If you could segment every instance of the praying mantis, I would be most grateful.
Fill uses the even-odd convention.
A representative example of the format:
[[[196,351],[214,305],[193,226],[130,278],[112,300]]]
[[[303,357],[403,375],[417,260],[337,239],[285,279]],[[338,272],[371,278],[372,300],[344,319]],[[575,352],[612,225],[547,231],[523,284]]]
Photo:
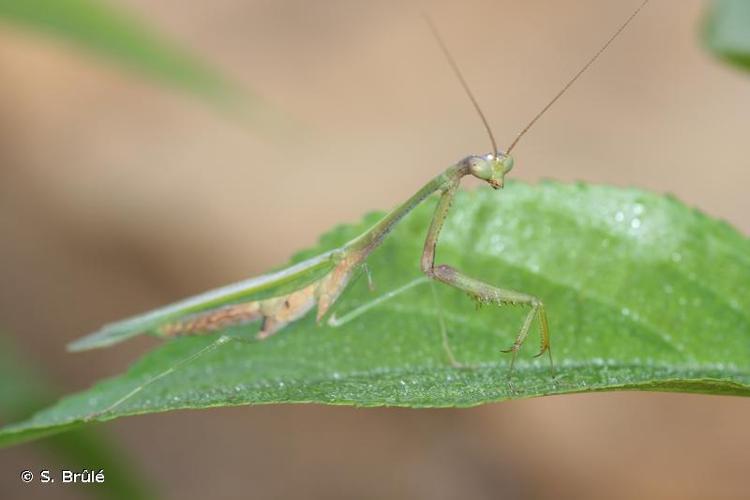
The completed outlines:
[[[266,339],[305,316],[317,306],[316,319],[335,327],[352,320],[367,309],[412,287],[424,283],[442,283],[463,291],[479,304],[525,306],[528,311],[512,345],[502,352],[510,353],[509,380],[512,374],[518,351],[524,343],[535,319],[539,329],[540,349],[536,356],[548,353],[550,365],[554,369],[550,340],[550,329],[544,302],[537,296],[498,287],[467,275],[452,266],[436,263],[435,259],[438,240],[456,193],[463,178],[469,176],[479,179],[495,190],[501,190],[514,165],[512,150],[537,121],[581,76],[633,20],[649,0],[644,0],[614,33],[517,135],[505,152],[499,149],[487,120],[451,54],[432,21],[425,14],[425,19],[440,48],[480,118],[491,142],[492,150],[489,154],[468,156],[450,166],[363,233],[342,246],[277,271],[206,292],[137,316],[106,325],[99,330],[68,345],[69,350],[78,351],[108,346],[141,334],[149,334],[166,339],[184,336],[210,334],[227,328],[261,321],[261,327],[255,337],[259,340]],[[435,194],[438,199],[426,236],[420,262],[424,277],[386,294],[337,319],[332,309],[359,271],[366,270],[366,262],[371,253],[380,246],[399,222],[416,207]],[[149,384],[229,341],[234,337],[222,334],[212,343],[136,388],[96,415],[109,412]],[[453,367],[460,367],[449,347],[443,343]]]

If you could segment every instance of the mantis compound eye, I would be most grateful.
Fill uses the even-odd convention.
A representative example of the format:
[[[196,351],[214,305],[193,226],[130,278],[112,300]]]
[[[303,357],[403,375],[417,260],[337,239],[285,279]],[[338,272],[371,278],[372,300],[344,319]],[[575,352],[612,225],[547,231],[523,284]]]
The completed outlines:
[[[512,169],[514,165],[514,160],[512,156],[503,154],[500,157],[500,161],[504,168],[504,172],[505,174],[509,173]]]
[[[492,164],[495,156],[488,155],[487,157],[473,156],[467,157],[464,161],[468,167],[471,174],[476,177],[483,180],[489,180],[493,174]]]

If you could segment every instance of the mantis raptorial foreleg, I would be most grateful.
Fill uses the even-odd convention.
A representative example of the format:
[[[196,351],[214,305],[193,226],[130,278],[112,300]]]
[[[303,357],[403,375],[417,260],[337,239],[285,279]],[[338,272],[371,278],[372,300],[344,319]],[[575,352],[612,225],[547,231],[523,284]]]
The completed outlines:
[[[512,353],[509,371],[512,374],[518,351],[526,339],[534,317],[538,317],[541,349],[537,357],[548,351],[551,367],[553,363],[549,340],[549,330],[546,315],[542,301],[534,296],[523,293],[496,287],[467,276],[452,267],[445,265],[435,266],[435,254],[439,235],[447,216],[462,176],[470,172],[470,162],[466,162],[462,168],[448,170],[445,177],[435,184],[434,191],[441,192],[425,241],[420,267],[427,277],[416,279],[353,310],[338,318],[332,314],[327,323],[332,326],[341,326],[380,304],[406,291],[431,279],[447,284],[466,292],[480,303],[493,303],[499,305],[523,305],[531,308],[511,348],[501,351]],[[442,315],[442,311],[438,306],[437,311],[444,349],[451,364],[455,367],[464,366],[457,361],[447,340],[447,334]],[[432,294],[436,295],[433,287]]]
[[[541,350],[535,357],[541,356],[545,351],[549,353],[550,365],[554,367],[549,342],[549,331],[546,315],[542,301],[534,296],[514,291],[499,288],[467,276],[450,266],[446,265],[435,266],[435,252],[439,236],[459,184],[459,178],[447,184],[443,189],[441,197],[436,207],[426,239],[421,260],[421,269],[428,277],[464,291],[481,304],[492,303],[499,305],[524,305],[532,307],[513,345],[502,352],[511,352],[512,356],[509,371],[511,376],[518,351],[525,340],[534,316],[538,317],[540,332]]]

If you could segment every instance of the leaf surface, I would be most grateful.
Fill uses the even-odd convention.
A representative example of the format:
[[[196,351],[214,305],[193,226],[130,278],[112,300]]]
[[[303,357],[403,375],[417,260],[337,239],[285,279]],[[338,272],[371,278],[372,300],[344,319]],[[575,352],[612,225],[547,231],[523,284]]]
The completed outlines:
[[[268,403],[311,402],[367,406],[460,407],[517,398],[577,392],[630,389],[750,395],[750,241],[725,223],[710,218],[668,196],[659,196],[634,189],[549,183],[530,185],[514,182],[498,193],[487,189],[458,193],[438,246],[438,263],[450,264],[472,276],[503,287],[531,293],[543,299],[548,309],[557,376],[552,377],[546,358],[532,358],[538,347],[535,328],[519,354],[512,387],[508,384],[509,356],[498,352],[511,344],[527,312],[522,308],[485,306],[480,309],[464,294],[442,284],[422,284],[377,305],[341,327],[316,326],[313,313],[265,341],[229,342],[190,363],[177,364],[216,340],[216,336],[185,338],[163,344],[133,365],[128,372],[64,399],[28,420],[0,430],[0,443],[6,444],[82,425],[86,416],[98,413],[157,375],[166,374],[96,420],[178,409]],[[419,258],[434,204],[431,199],[408,216],[368,261],[376,289],[373,293],[361,277],[349,287],[336,307],[338,317],[419,277]],[[371,213],[360,225],[338,227],[323,237],[319,247],[299,254],[295,261],[338,246],[369,227],[380,215]],[[456,358],[470,368],[450,367],[441,339],[440,316]],[[258,326],[231,333],[251,337]]]

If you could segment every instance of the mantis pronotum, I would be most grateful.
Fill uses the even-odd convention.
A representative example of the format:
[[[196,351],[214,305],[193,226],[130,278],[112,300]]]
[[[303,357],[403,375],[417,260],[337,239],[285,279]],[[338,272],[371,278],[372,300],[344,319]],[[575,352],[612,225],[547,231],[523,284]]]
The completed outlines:
[[[69,349],[75,351],[107,346],[142,333],[148,333],[164,338],[204,334],[258,320],[262,322],[257,338],[264,339],[304,316],[317,304],[317,321],[322,320],[346,288],[357,271],[365,267],[367,258],[383,241],[399,221],[427,198],[436,193],[440,196],[425,240],[420,263],[425,277],[406,285],[338,318],[330,314],[328,325],[337,326],[351,320],[374,305],[420,283],[439,282],[459,289],[481,304],[528,306],[529,311],[511,347],[503,351],[511,353],[509,378],[512,374],[517,353],[524,342],[535,318],[538,323],[541,347],[537,357],[547,352],[552,366],[548,321],[543,301],[532,295],[500,288],[471,277],[448,265],[436,264],[435,253],[440,233],[463,176],[472,176],[486,182],[492,189],[500,189],[514,162],[510,154],[518,142],[541,116],[555,103],[621,33],[649,0],[645,0],[616,31],[519,133],[505,152],[500,151],[487,121],[454,60],[432,22],[425,18],[447,60],[481,119],[492,144],[492,152],[485,155],[471,155],[459,161],[428,182],[411,197],[362,234],[342,246],[281,270],[207,292],[138,316],[107,325],[96,332],[70,344]],[[148,385],[230,340],[230,336],[222,335],[212,343],[139,386],[96,415],[109,412]],[[444,345],[451,363],[459,367],[448,345]]]

